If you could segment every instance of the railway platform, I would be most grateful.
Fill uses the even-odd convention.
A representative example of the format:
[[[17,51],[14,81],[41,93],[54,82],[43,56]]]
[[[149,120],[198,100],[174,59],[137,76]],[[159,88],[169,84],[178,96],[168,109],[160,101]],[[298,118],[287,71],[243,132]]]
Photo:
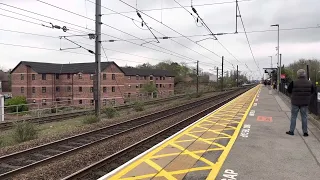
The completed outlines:
[[[284,133],[289,129],[290,107],[273,90],[271,94],[268,89],[262,85],[258,85],[245,93],[194,123],[162,142],[118,168],[102,177],[98,180],[134,180],[132,179],[141,180],[152,179],[156,180],[169,179],[208,179],[231,180],[242,179],[247,180],[268,179],[272,180],[277,179],[318,179],[320,176],[320,131],[310,123],[308,124],[309,132],[309,137],[305,137],[301,136],[301,123],[297,120],[297,128],[294,136],[290,136]]]

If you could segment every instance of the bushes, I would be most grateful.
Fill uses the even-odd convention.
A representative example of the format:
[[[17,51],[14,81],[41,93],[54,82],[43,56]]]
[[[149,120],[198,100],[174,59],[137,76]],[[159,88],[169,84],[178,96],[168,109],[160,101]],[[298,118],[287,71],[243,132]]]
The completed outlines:
[[[133,109],[138,112],[139,111],[144,111],[144,104],[140,102],[137,102],[133,103]]]
[[[106,108],[105,108],[103,112],[104,112],[104,114],[108,117],[106,118],[110,118],[110,119],[116,116],[117,114],[118,116],[118,114],[117,110],[113,107],[108,107]]]
[[[24,122],[17,122],[15,125],[13,132],[13,139],[17,142],[24,142],[30,140],[35,139],[37,135],[37,131],[34,124],[31,124],[33,123],[22,121]]]
[[[88,115],[81,121],[85,124],[90,124],[98,122],[100,120],[94,115]]]
[[[27,111],[28,111],[28,106],[26,105],[27,103],[26,98],[22,96],[17,96],[7,100],[5,105],[11,107],[8,107],[8,110],[11,112],[15,112],[17,111],[17,107],[18,107],[18,112]],[[15,105],[19,105],[19,106],[15,106]]]

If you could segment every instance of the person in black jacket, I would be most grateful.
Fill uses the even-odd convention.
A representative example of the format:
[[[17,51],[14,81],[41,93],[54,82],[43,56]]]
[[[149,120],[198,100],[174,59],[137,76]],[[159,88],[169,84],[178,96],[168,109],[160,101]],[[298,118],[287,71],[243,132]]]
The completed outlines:
[[[290,131],[286,132],[286,134],[293,135],[294,135],[294,130],[296,126],[296,121],[299,110],[300,110],[301,117],[302,123],[302,128],[304,135],[304,136],[308,136],[307,123],[308,106],[310,102],[311,95],[314,93],[315,89],[314,85],[308,80],[307,81],[305,70],[301,69],[297,71],[298,79],[290,83],[287,90],[288,92],[291,96],[291,118]]]

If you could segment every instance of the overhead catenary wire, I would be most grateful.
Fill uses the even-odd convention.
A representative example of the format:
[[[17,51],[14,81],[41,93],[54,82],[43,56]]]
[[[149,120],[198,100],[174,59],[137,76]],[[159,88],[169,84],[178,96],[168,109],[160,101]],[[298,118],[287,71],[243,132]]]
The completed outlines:
[[[71,11],[65,9],[42,1],[40,0],[36,0],[38,1],[48,5],[59,9],[73,14],[76,15],[80,16],[81,17],[86,18],[90,20],[95,21],[95,20],[86,17],[77,13],[75,13]],[[106,24],[102,23],[104,25],[111,28],[121,32],[125,34],[129,35],[144,41],[147,43],[149,43],[149,42],[139,38],[129,33],[125,32],[121,30]],[[178,53],[175,52],[162,47],[154,44],[152,44],[152,45],[157,47],[163,49],[172,53],[178,54]],[[183,58],[187,58],[191,60],[193,60],[187,56],[186,56],[179,54],[180,56],[185,57]],[[101,4],[100,6],[102,7]],[[131,17],[130,19],[132,19]],[[137,11],[138,13],[138,10]]]
[[[199,6],[197,7],[210,6],[226,4],[231,4],[236,2],[237,1],[226,1],[224,2],[207,3],[205,4],[193,4],[194,8],[195,7]],[[144,12],[151,11],[158,11],[167,10],[176,9],[180,9],[183,7],[179,6],[174,7],[159,8],[149,9],[139,10]],[[126,11],[124,12],[118,12],[124,14],[130,13],[133,13],[137,11]],[[252,1],[254,0],[239,0],[238,2],[247,2]],[[103,14],[106,15],[110,15],[119,14],[117,13],[111,13],[107,14]],[[183,6],[184,8],[188,8],[192,6]]]
[[[91,20],[95,22],[95,20],[90,18],[88,18],[80,14],[76,13],[73,12],[57,6],[44,2],[40,0],[35,0],[41,2],[47,5],[54,7],[63,11],[65,11],[78,16]],[[136,36],[121,30],[112,26],[102,23],[102,25],[106,26],[123,33],[136,38],[141,39],[140,38]],[[172,53],[177,54],[179,53],[177,53],[171,50],[169,50],[160,46],[155,44],[150,44],[156,47],[160,48]],[[184,55],[179,54],[180,56],[185,57],[187,59],[191,60],[190,58]],[[144,41],[145,43],[149,43],[149,42],[142,39],[140,40]],[[140,46],[142,46],[141,43]]]
[[[191,39],[185,36],[181,33],[167,25],[163,23],[162,23],[158,20],[147,14],[143,12],[142,12],[131,5],[127,3],[122,0],[119,0],[119,1],[136,10],[137,11],[141,12],[142,13],[155,21],[163,25],[169,29],[182,36],[183,36],[190,41],[205,49],[218,57],[221,58],[221,56],[207,48],[197,43]],[[231,64],[232,64],[231,62],[227,61],[225,62],[227,62]]]
[[[172,53],[170,53],[160,50],[151,47],[145,46],[140,46],[142,45],[134,42],[133,42],[120,38],[104,33],[101,33],[101,34],[115,38],[119,40],[123,41],[136,45],[140,47],[142,47],[156,51],[173,56],[178,57],[176,58],[184,59],[189,61],[192,60],[192,59],[186,56],[182,55],[178,53],[173,52],[175,51],[169,51]],[[0,3],[1,4],[9,7],[14,8],[30,13],[45,17],[51,19],[68,24],[82,28],[88,30],[93,31],[95,31],[91,29],[87,29],[86,27],[81,26],[68,22],[64,21],[54,18],[37,13],[20,8],[13,6],[2,3]],[[23,21],[31,23],[42,26],[41,24],[30,22],[31,21],[21,20]],[[84,31],[80,31],[80,32],[87,33],[89,32]],[[22,19],[17,19],[20,20]]]
[[[239,5],[237,6],[238,8],[239,14],[241,21],[245,34],[247,42],[249,46],[250,51],[253,59],[258,69],[257,68],[258,72],[259,70],[260,76],[262,76],[261,71],[259,65],[256,60],[255,58],[250,44],[247,33],[246,32],[245,26],[244,25],[243,18],[242,18],[240,10]]]
[[[8,46],[12,46],[17,47],[33,49],[42,50],[53,51],[66,53],[82,55],[89,56],[93,57],[94,55],[86,53],[82,53],[70,51],[61,51],[58,49],[47,48],[32,46],[17,44],[4,43],[0,42],[0,45]],[[115,58],[110,57],[107,59],[113,59],[121,61],[130,62],[138,63],[139,64],[144,63],[142,62],[134,61],[125,59]]]

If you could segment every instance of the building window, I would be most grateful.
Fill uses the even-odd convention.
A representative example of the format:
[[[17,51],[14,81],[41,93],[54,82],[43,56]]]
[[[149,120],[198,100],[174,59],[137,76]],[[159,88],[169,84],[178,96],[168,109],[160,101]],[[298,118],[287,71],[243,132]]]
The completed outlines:
[[[82,104],[82,100],[79,100],[79,104]]]
[[[115,80],[116,76],[115,78],[115,74],[112,74],[112,80]]]
[[[58,86],[56,86],[56,92],[60,92],[60,87]]]
[[[79,87],[79,92],[82,92],[82,87]]]
[[[156,77],[156,80],[158,80],[158,77]]]
[[[24,76],[25,75],[21,74],[21,80],[24,80]]]
[[[163,88],[165,88],[165,84],[163,84]]]
[[[46,100],[47,99],[42,99],[42,105],[47,105]]]
[[[139,88],[139,85],[137,83],[136,88]]]
[[[158,88],[159,84],[156,84],[156,88]]]
[[[24,93],[24,87],[21,87],[21,93]]]
[[[71,104],[71,100],[72,99],[68,98],[68,104]]]
[[[172,86],[172,84],[169,84],[169,88],[173,87]]]
[[[139,76],[137,74],[136,76],[136,80],[139,80]]]
[[[150,76],[150,80],[153,80],[153,76]]]
[[[90,80],[93,80],[94,74],[90,74]]]
[[[92,100],[94,99],[90,100],[91,105],[94,105],[94,100]]]
[[[70,74],[67,74],[67,79],[70,79]]]
[[[147,80],[147,78],[148,77],[144,76],[144,80]]]
[[[131,96],[131,93],[128,93],[128,98],[132,97]]]
[[[115,100],[116,99],[112,99],[111,102],[111,103],[114,107],[116,102]]]
[[[71,92],[71,87],[69,85],[67,88],[67,92]]]
[[[160,75],[160,80],[162,80],[162,77]]]
[[[35,91],[35,87],[32,87],[32,93],[35,93],[36,89]]]
[[[128,79],[131,80],[131,76],[128,76]]]
[[[35,74],[32,74],[32,80],[35,80]]]
[[[59,74],[56,74],[56,79],[59,79]]]
[[[160,88],[162,88],[162,84],[160,84]]]
[[[42,80],[46,80],[46,74],[42,74]]]
[[[142,88],[142,84],[140,84],[140,88]]]
[[[103,87],[103,93],[106,93],[107,92],[107,88],[105,87]]]
[[[82,73],[78,74],[78,78],[81,79],[82,79],[82,74],[80,74]]]
[[[107,74],[103,74],[103,80],[106,80],[107,78]]]
[[[131,85],[128,85],[128,88],[131,89]]]
[[[90,87],[90,93],[94,92],[93,91],[93,87]]]
[[[165,77],[163,77],[163,80],[165,80]]]
[[[116,87],[112,86],[112,92],[115,92],[115,88]]]
[[[42,93],[46,93],[46,87],[42,87]]]

